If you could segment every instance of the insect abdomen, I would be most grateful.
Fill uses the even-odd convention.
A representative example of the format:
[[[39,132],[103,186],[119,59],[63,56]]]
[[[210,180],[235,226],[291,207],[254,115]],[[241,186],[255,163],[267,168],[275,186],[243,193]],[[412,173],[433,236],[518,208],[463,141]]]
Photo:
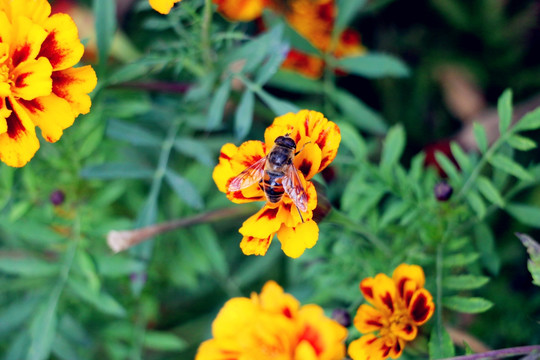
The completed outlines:
[[[265,172],[265,174],[261,182],[261,185],[267,199],[271,203],[276,203],[280,201],[284,193],[283,185],[282,187],[281,183],[281,179],[283,175],[278,173],[269,172]]]

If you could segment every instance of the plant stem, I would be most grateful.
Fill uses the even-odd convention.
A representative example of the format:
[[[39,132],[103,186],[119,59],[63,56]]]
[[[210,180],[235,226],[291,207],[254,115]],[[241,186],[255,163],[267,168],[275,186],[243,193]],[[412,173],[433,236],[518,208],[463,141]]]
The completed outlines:
[[[444,242],[440,242],[437,247],[436,260],[436,324],[437,330],[438,344],[443,344],[443,332],[442,309],[442,292],[443,270],[443,250]]]
[[[212,18],[212,0],[205,0],[203,14],[201,33],[201,42],[203,53],[203,59],[205,66],[207,70],[211,70],[213,66],[212,61],[210,41],[210,26]]]
[[[533,345],[529,346],[525,346],[510,348],[495,350],[487,352],[476,354],[460,356],[450,358],[442,359],[440,360],[479,360],[500,359],[512,356],[521,355],[533,355],[537,354],[540,358],[540,345]]]

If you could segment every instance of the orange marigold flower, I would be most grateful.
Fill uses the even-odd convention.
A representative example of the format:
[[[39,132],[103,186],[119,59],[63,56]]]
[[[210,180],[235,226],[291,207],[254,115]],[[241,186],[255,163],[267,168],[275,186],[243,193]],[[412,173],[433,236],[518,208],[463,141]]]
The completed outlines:
[[[280,68],[290,70],[297,72],[306,77],[316,79],[322,76],[323,71],[324,67],[324,61],[319,57],[312,55],[304,53],[295,49],[291,49],[288,53],[286,58],[282,64]]]
[[[97,82],[94,70],[89,66],[74,68],[84,52],[84,48],[79,40],[77,28],[69,15],[59,13],[51,16],[51,8],[47,0],[0,0],[0,160],[11,166],[22,167],[32,158],[40,146],[34,127],[40,127],[43,137],[50,142],[55,142],[62,136],[63,130],[71,126],[78,115],[88,113],[91,105],[91,100],[87,94],[93,90]]]
[[[149,0],[149,3],[152,8],[156,11],[164,15],[169,13],[174,5],[176,3],[182,1],[180,0]]]
[[[357,329],[364,335],[350,344],[348,350],[349,356],[354,360],[382,360],[390,357],[395,359],[400,356],[406,343],[416,338],[418,331],[418,327],[428,321],[433,314],[435,307],[431,294],[423,288],[425,280],[424,273],[421,266],[402,264],[394,270],[392,278],[380,273],[373,278],[365,278],[360,285],[360,289],[365,298],[371,305],[363,304],[359,307],[354,322]]]
[[[341,138],[340,130],[336,124],[326,119],[323,114],[315,111],[303,110],[296,114],[290,113],[276,118],[271,126],[265,130],[265,143],[258,141],[247,141],[238,147],[229,143],[222,147],[218,164],[214,169],[213,178],[220,191],[224,192],[231,201],[238,203],[267,200],[265,194],[258,182],[238,191],[230,191],[229,186],[231,180],[255,163],[268,155],[278,137],[288,134],[295,141],[298,154],[294,158],[293,162],[307,198],[305,211],[300,211],[285,192],[280,201],[274,204],[267,202],[260,211],[245,221],[239,231],[243,236],[240,246],[246,255],[265,255],[275,233],[286,255],[295,258],[300,256],[306,249],[314,246],[318,239],[318,226],[312,219],[314,210],[317,205],[317,195],[314,185],[308,180],[328,166],[336,156]],[[276,180],[281,184],[283,177]]]
[[[289,360],[302,359],[325,360],[341,360],[345,355],[345,348],[344,343],[347,333],[346,329],[335,321],[325,316],[322,309],[316,305],[310,305],[300,306],[299,302],[292,296],[283,292],[282,288],[273,281],[269,281],[264,286],[260,295],[253,293],[251,298],[234,298],[229,300],[220,311],[212,326],[213,338],[202,343],[194,360],[256,359],[261,360]]]
[[[250,21],[255,19],[261,16],[264,8],[267,6],[270,0],[212,0],[218,6],[217,11],[227,18],[232,21]]]

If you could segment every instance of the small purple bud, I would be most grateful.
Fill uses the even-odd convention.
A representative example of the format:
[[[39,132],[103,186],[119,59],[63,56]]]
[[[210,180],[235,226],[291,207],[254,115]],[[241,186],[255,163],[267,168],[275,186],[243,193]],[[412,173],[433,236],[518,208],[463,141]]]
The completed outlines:
[[[345,327],[349,327],[351,324],[351,318],[349,312],[344,309],[340,308],[336,308],[332,313],[332,319],[339,323],[341,325]]]
[[[453,192],[453,188],[448,184],[446,182],[442,181],[442,182],[437,183],[434,188],[434,193],[437,200],[442,202],[445,201],[449,200]]]
[[[55,190],[55,191],[51,193],[50,198],[51,203],[56,206],[57,206],[61,205],[64,201],[65,199],[65,195],[63,191],[61,190]]]

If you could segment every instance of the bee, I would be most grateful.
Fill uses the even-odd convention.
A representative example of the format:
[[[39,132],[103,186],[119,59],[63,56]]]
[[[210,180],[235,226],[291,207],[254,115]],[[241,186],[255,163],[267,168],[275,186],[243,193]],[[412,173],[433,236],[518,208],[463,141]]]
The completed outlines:
[[[268,155],[255,162],[230,181],[228,187],[229,192],[234,192],[248,187],[258,182],[265,195],[269,203],[278,203],[281,199],[284,193],[288,195],[298,209],[300,216],[303,221],[300,211],[307,212],[307,196],[293,162],[294,157],[302,151],[295,152],[296,148],[296,142],[287,134],[277,138]]]

